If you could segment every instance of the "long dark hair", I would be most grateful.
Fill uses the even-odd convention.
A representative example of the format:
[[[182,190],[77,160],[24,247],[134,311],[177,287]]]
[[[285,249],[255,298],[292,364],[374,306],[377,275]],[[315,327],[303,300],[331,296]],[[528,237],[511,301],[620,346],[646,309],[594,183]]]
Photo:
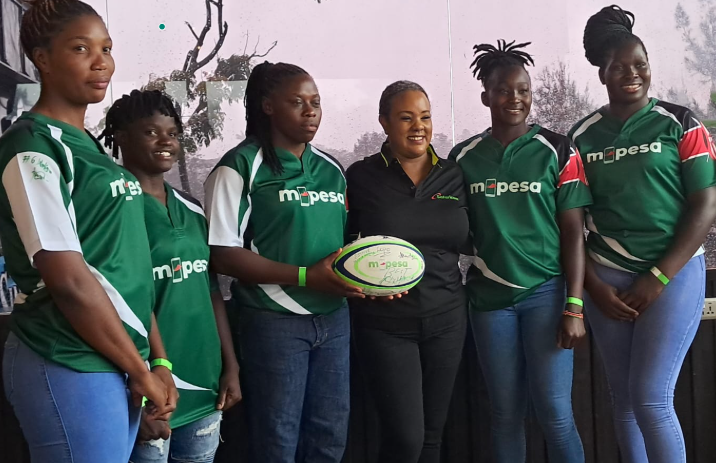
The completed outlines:
[[[590,17],[584,30],[583,43],[587,60],[593,65],[602,68],[606,65],[607,59],[612,53],[627,44],[636,43],[640,44],[646,53],[646,48],[641,39],[632,32],[635,21],[635,17],[633,13],[624,10],[615,4],[604,8],[597,13]]]
[[[531,44],[531,42],[517,44],[513,41],[509,43],[502,39],[499,39],[497,47],[491,44],[484,44],[474,45],[473,49],[475,58],[469,67],[472,69],[474,77],[485,85],[494,71],[501,68],[516,66],[524,68],[528,65],[534,66],[534,61],[531,55],[521,49]]]

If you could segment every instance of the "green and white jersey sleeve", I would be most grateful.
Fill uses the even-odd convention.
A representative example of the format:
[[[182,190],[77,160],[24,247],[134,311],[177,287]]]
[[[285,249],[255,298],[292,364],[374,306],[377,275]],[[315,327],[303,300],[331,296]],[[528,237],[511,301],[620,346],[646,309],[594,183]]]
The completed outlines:
[[[17,283],[21,293],[16,301],[12,317],[12,331],[39,355],[75,370],[86,372],[116,371],[115,366],[83,341],[58,309],[32,262],[38,251],[71,251],[81,253],[88,268],[104,289],[140,353],[146,359],[149,349],[147,337],[154,298],[154,290],[150,280],[151,264],[148,241],[144,227],[144,199],[138,181],[106,156],[98,142],[85,132],[67,124],[37,114],[25,113],[0,139],[0,170],[3,176],[0,191],[0,235],[9,273]]]
[[[694,192],[716,185],[715,153],[709,133],[690,110],[680,106],[652,99],[650,103],[623,123],[602,110],[594,112],[575,125],[569,134],[579,148],[595,203],[588,209],[587,226],[589,233],[587,244],[590,257],[601,264],[617,269],[637,273],[646,271],[660,260],[672,244],[678,225],[687,205],[687,197]],[[704,253],[702,248],[696,254]]]
[[[193,198],[172,188],[168,183],[165,187],[167,195],[166,207],[152,196],[145,196],[145,214],[153,267],[153,276],[156,293],[155,314],[169,360],[173,363],[174,380],[181,397],[169,423],[173,429],[214,414],[222,368],[221,347],[211,297],[212,278],[208,272],[209,251],[207,223],[201,205]]]
[[[564,136],[534,125],[529,132],[505,147],[493,137],[488,130],[455,146],[448,157],[457,161],[463,171],[468,195],[469,216],[475,254],[473,264],[468,272],[467,288],[472,308],[486,311],[506,308],[527,297],[542,284],[554,277],[562,274],[558,214],[564,211],[589,205],[591,200],[581,160],[573,144]]]
[[[255,139],[249,138],[224,156],[209,176],[205,184],[206,194],[206,207],[209,223],[209,244],[213,246],[244,247],[273,261],[308,267],[342,247],[344,243],[344,231],[347,217],[345,199],[346,182],[340,163],[309,144],[300,159],[287,151],[277,148],[277,153],[285,171],[276,177],[264,161],[262,150]],[[345,299],[305,288],[267,284],[255,285],[239,282],[233,286],[234,295],[240,303],[253,308],[300,314],[327,314],[340,308]]]

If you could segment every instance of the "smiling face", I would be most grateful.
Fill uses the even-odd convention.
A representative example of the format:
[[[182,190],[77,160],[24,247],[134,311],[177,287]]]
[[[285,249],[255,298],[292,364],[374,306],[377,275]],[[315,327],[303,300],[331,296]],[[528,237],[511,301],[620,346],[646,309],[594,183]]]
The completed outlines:
[[[521,66],[515,65],[495,69],[485,83],[485,90],[482,94],[482,101],[484,105],[490,108],[493,126],[511,127],[520,125],[524,125],[530,111],[532,102],[531,82],[528,72]]]
[[[646,52],[641,43],[634,41],[626,44],[609,55],[600,71],[600,79],[607,89],[611,105],[631,105],[641,103],[645,105],[648,101],[648,92],[651,81],[651,72]]]
[[[312,141],[320,125],[322,114],[320,96],[314,80],[308,75],[299,75],[288,79],[267,98],[263,101],[263,110],[271,118],[271,128],[285,139],[293,143],[308,143]]]
[[[379,120],[388,138],[391,150],[395,155],[410,158],[417,158],[426,154],[432,138],[431,106],[427,97],[423,92],[415,90],[408,90],[394,96],[390,104],[390,112],[387,116],[381,115]]]
[[[67,24],[52,40],[48,48],[36,48],[33,52],[33,59],[42,75],[43,86],[73,105],[85,105],[100,102],[104,99],[111,78],[115,69],[114,61],[111,55],[112,41],[102,19],[95,15],[84,15]]]
[[[152,116],[137,120],[127,126],[125,130],[117,131],[116,136],[117,142],[122,151],[124,166],[132,172],[139,172],[149,175],[160,175],[170,170],[175,162],[180,150],[179,138],[179,131],[174,118],[155,112]]]

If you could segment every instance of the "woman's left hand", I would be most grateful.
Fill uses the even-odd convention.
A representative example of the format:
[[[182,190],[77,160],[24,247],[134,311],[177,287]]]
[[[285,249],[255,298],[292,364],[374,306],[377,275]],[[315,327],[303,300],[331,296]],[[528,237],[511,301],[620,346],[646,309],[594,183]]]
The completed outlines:
[[[652,303],[656,299],[657,299],[665,287],[663,283],[656,278],[652,273],[648,272],[639,276],[632,284],[629,288],[618,293],[618,297],[627,305],[640,313],[646,310]]]
[[[399,299],[408,294],[408,291],[405,291],[405,292],[394,295],[388,296],[368,296],[371,300],[390,301],[392,300]]]
[[[563,315],[558,334],[558,346],[564,349],[572,349],[585,337],[586,331],[583,320],[578,318],[566,315]],[[574,311],[575,307],[573,305],[569,304],[565,310]]]

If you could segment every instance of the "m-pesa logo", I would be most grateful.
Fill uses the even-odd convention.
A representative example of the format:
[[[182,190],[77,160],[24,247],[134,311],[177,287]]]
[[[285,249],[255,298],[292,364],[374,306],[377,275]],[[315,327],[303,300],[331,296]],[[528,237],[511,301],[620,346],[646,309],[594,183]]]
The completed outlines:
[[[312,191],[308,190],[304,187],[298,187],[294,190],[279,190],[279,201],[283,203],[287,201],[300,201],[301,206],[308,207],[312,206],[317,202],[345,204],[345,199],[342,193],[319,191]]]
[[[192,273],[203,273],[207,271],[209,261],[201,259],[192,261],[182,261],[181,258],[171,258],[170,265],[165,265],[153,268],[153,274],[154,280],[162,280],[166,278],[172,278],[172,283],[178,283],[183,281],[189,277]]]
[[[109,183],[111,190],[112,197],[115,198],[120,195],[125,195],[125,200],[129,201],[133,199],[134,196],[142,195],[142,189],[139,181],[127,181],[122,174],[122,178]],[[126,195],[128,191],[129,195]]]
[[[652,142],[654,143],[638,145],[625,148],[608,147],[602,152],[587,153],[586,158],[588,163],[594,162],[602,160],[606,165],[620,160],[628,155],[634,155],[640,153],[662,153],[662,146],[661,142]]]
[[[488,179],[484,182],[470,184],[470,194],[475,194],[484,193],[486,197],[497,197],[507,193],[533,193],[537,194],[541,193],[541,182],[529,182],[525,181],[521,182],[499,182],[495,179]]]

